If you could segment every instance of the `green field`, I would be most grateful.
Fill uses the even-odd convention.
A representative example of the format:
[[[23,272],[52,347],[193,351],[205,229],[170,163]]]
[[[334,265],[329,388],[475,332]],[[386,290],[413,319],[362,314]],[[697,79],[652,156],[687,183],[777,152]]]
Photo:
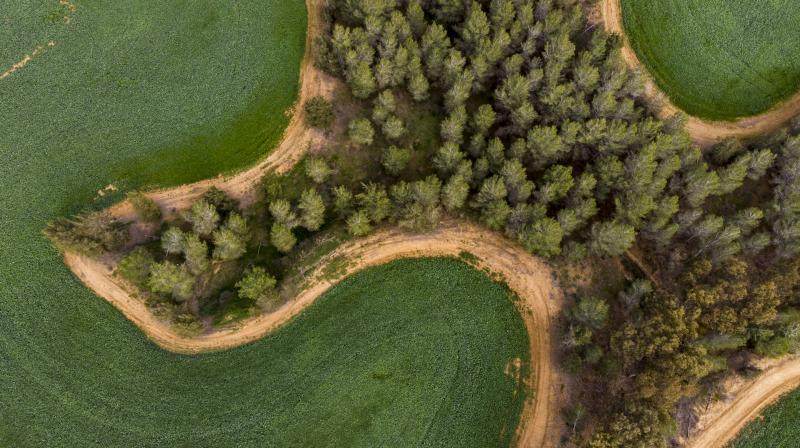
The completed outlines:
[[[800,88],[800,35],[796,30],[800,19],[800,2],[781,0],[621,0],[625,30],[634,49],[657,83],[676,105],[691,115],[709,119],[728,120],[762,113],[796,93]]]
[[[109,306],[83,292],[73,281],[59,295],[55,311],[27,306],[14,319],[25,318],[39,325],[40,334],[23,334],[16,320],[3,319],[13,327],[2,334],[3,384],[12,386],[0,397],[4,411],[0,435],[1,446],[281,446],[434,446],[473,447],[506,446],[514,432],[525,393],[503,370],[509,361],[518,356],[527,362],[528,336],[505,288],[458,261],[446,259],[402,260],[358,273],[331,290],[295,320],[255,344],[216,354],[190,357],[171,354],[156,348]],[[45,322],[57,310],[56,320],[70,320],[61,326]]]
[[[0,81],[0,108],[3,157],[30,167],[37,153],[53,159],[52,168],[63,176],[91,176],[98,188],[112,182],[120,186],[175,184],[204,178],[252,165],[275,145],[289,120],[284,112],[296,101],[300,63],[304,49],[306,17],[303,1],[143,0],[131,1],[73,0],[74,13],[56,0],[4,0],[0,13],[0,73],[40,46],[54,45],[14,73]],[[47,166],[39,166],[36,177],[53,182]],[[26,182],[27,189],[37,187]]]
[[[756,419],[745,428],[739,436],[737,440],[729,445],[730,448],[796,448],[800,439],[800,426],[798,422],[800,418],[800,390],[796,390],[767,409],[763,414],[763,418]]]

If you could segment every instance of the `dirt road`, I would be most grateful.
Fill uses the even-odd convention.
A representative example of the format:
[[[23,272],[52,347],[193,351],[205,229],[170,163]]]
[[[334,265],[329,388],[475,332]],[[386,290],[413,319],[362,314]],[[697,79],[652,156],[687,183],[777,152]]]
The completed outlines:
[[[738,391],[734,399],[727,403],[720,404],[722,409],[711,418],[704,422],[698,433],[687,442],[686,448],[718,448],[723,447],[735,438],[740,431],[753,419],[782,396],[800,386],[800,358],[791,358],[767,370]]]
[[[560,311],[561,295],[553,283],[551,271],[545,264],[528,254],[515,243],[481,227],[466,224],[446,223],[440,228],[428,234],[414,234],[395,229],[378,232],[366,238],[343,245],[324,258],[308,277],[310,286],[274,312],[251,319],[235,329],[217,332],[189,339],[176,334],[170,326],[154,317],[141,301],[130,296],[124,287],[116,282],[109,268],[95,260],[73,254],[66,255],[66,263],[88,287],[115,306],[153,341],[166,350],[183,353],[196,353],[230,348],[258,340],[304,310],[331,287],[349,275],[370,266],[380,265],[399,258],[425,256],[456,256],[462,251],[468,251],[480,258],[478,266],[503,275],[508,285],[522,300],[516,304],[525,322],[530,339],[531,375],[528,382],[532,389],[531,398],[526,402],[518,431],[519,447],[556,447],[560,433],[560,376],[554,364],[554,320]],[[346,270],[333,279],[324,278],[323,273],[328,263],[343,256],[350,262]]]
[[[734,122],[725,122],[709,121],[694,117],[690,117],[687,126],[687,130],[696,142],[703,146],[707,146],[729,137],[752,138],[778,129],[783,126],[794,117],[800,115],[800,91],[799,93],[765,113],[755,116],[742,118]],[[647,69],[642,65],[625,34],[621,9],[621,0],[603,0],[601,4],[602,14],[605,29],[609,32],[623,36],[624,46],[622,50],[622,57],[630,67],[647,75]],[[660,118],[666,118],[680,111],[658,87],[649,76],[645,76],[645,91],[660,107],[658,114]]]

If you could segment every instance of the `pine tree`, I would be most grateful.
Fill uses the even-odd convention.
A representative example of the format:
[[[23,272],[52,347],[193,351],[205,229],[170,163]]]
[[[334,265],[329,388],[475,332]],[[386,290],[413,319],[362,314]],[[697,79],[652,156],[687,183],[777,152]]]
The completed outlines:
[[[183,252],[185,235],[181,229],[176,227],[169,227],[161,236],[161,247],[166,254],[179,254]]]
[[[396,175],[400,174],[407,166],[411,157],[411,151],[407,148],[399,148],[393,145],[384,149],[381,162],[383,167],[389,174]]]
[[[366,210],[359,210],[349,216],[346,223],[350,235],[358,237],[363,236],[369,233],[371,229],[370,219]]]
[[[230,261],[238,259],[242,257],[246,251],[246,243],[238,234],[229,228],[223,228],[214,232],[213,237],[214,248],[213,255],[214,259],[221,261]]]
[[[271,228],[270,237],[272,245],[282,253],[287,253],[291,251],[296,244],[297,240],[290,228],[279,222],[274,222]]]
[[[208,247],[206,243],[200,239],[197,235],[192,233],[185,236],[183,240],[183,250],[186,268],[194,275],[198,275],[206,271],[210,265],[208,258]]]
[[[315,231],[319,229],[324,222],[325,206],[323,199],[317,191],[313,189],[308,189],[303,192],[298,205],[298,209],[300,210],[300,221],[305,228],[311,231]]]

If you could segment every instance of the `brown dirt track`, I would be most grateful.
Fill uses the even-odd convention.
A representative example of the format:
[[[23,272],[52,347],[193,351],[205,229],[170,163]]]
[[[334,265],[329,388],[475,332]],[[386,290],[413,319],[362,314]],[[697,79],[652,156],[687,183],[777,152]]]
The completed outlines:
[[[761,412],[780,398],[800,386],[800,359],[795,357],[786,360],[769,369],[739,389],[733,399],[729,402],[719,404],[709,418],[705,419],[702,426],[695,436],[691,437],[686,444],[686,448],[716,448],[723,447],[734,439],[743,428],[751,421],[759,416]]]
[[[785,125],[788,121],[800,114],[800,92],[788,100],[777,105],[769,111],[756,116],[742,118],[734,122],[707,121],[696,117],[688,117],[687,130],[696,142],[701,145],[707,146],[729,137],[748,139],[774,131]],[[624,46],[622,50],[622,57],[630,67],[647,75],[647,69],[641,63],[630,44],[624,31],[621,7],[621,0],[603,0],[601,4],[602,17],[606,31],[623,36]],[[657,86],[649,76],[645,76],[645,92],[659,108],[658,112],[659,118],[666,118],[680,111]]]

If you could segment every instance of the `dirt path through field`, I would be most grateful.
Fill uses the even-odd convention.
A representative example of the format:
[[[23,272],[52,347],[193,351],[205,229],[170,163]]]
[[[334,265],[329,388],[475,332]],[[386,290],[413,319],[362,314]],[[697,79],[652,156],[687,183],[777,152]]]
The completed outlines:
[[[187,208],[208,189],[213,186],[219,188],[240,201],[243,207],[250,205],[255,198],[254,188],[266,173],[272,171],[279,173],[287,172],[300,160],[311,145],[324,141],[324,136],[322,132],[306,127],[302,115],[302,106],[308,99],[320,95],[331,99],[334,89],[339,81],[316,68],[313,63],[313,41],[322,31],[324,25],[322,15],[323,0],[307,0],[308,29],[304,55],[301,65],[300,81],[301,85],[299,95],[290,121],[278,146],[263,160],[251,168],[227,177],[221,176],[171,188],[147,192],[146,195],[157,202],[166,218],[178,211]],[[112,214],[124,221],[133,221],[136,217],[133,208],[126,200],[108,209]]]
[[[728,137],[751,138],[776,130],[783,126],[794,117],[800,115],[800,91],[791,98],[777,105],[769,111],[756,116],[742,118],[734,122],[725,122],[709,121],[694,117],[690,117],[687,126],[687,130],[697,143],[704,146],[711,145]],[[601,4],[602,14],[605,29],[609,32],[623,36],[624,45],[622,51],[622,57],[630,67],[647,75],[647,68],[641,64],[624,31],[621,7],[621,0],[603,0]],[[645,76],[645,92],[659,107],[659,118],[666,118],[680,111],[658,87],[650,76]]]
[[[727,403],[721,403],[717,411],[713,417],[704,422],[698,433],[687,442],[686,448],[718,448],[723,447],[735,438],[742,429],[770,405],[777,401],[780,397],[800,386],[800,359],[792,358],[770,368],[736,392],[735,398]]]
[[[449,222],[431,233],[415,234],[395,229],[380,231],[366,238],[345,244],[326,256],[307,278],[305,289],[274,312],[251,319],[237,328],[189,338],[180,336],[167,324],[155,318],[141,301],[130,296],[124,287],[116,282],[110,269],[99,261],[73,254],[66,255],[66,263],[88,287],[115,306],[153,341],[164,349],[181,353],[196,353],[231,348],[258,340],[299,314],[334,285],[355,272],[400,258],[426,256],[456,256],[463,251],[469,251],[480,259],[477,266],[503,275],[505,281],[522,299],[516,304],[526,325],[530,340],[531,375],[527,382],[531,389],[531,396],[525,404],[517,433],[520,447],[556,447],[560,434],[559,401],[561,386],[554,361],[554,321],[560,309],[561,295],[553,283],[551,270],[543,263],[530,255],[513,242],[479,226]],[[325,268],[332,260],[348,259],[348,268],[331,279],[325,277]]]

